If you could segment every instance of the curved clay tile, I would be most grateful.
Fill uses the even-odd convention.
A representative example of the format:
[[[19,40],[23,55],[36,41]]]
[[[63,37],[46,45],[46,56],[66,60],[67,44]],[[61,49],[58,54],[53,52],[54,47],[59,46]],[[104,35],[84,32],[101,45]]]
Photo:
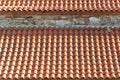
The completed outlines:
[[[120,11],[120,1],[118,0],[0,0],[0,11]]]
[[[94,28],[43,28],[18,28],[14,29],[10,28],[4,29],[6,28],[0,28],[2,34],[0,34],[0,46],[1,51],[0,66],[0,79],[33,79],[33,78],[37,79],[41,78],[42,79],[46,78],[51,79],[58,79],[56,78],[64,79],[62,78],[69,79],[83,79],[81,78],[88,79],[92,79],[94,78],[101,79],[110,78],[108,79],[116,78],[120,78],[120,34],[120,29],[118,28],[111,28],[111,32],[110,32],[105,28],[98,28],[100,29]],[[90,2],[92,0],[89,0],[89,4]],[[102,2],[105,3],[105,1]]]

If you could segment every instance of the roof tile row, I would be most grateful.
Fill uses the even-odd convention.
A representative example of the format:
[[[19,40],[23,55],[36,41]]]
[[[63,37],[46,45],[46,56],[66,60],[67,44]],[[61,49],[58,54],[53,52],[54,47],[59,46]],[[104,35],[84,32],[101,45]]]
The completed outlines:
[[[73,78],[71,79],[78,78],[78,79],[85,78],[85,79],[92,78],[90,79],[96,78],[100,79],[101,78],[119,78],[120,76],[120,29],[118,28],[112,28],[110,32],[105,28],[98,28],[100,29],[94,28],[0,28],[0,50],[1,54],[0,63],[0,79],[4,78],[5,79],[9,78],[12,79],[18,78],[16,79],[22,78],[26,79],[27,78],[31,79],[33,78],[37,79],[40,78],[44,79],[45,78],[61,78],[59,79],[66,78]]]
[[[118,0],[0,0],[0,11],[120,11],[120,1]]]

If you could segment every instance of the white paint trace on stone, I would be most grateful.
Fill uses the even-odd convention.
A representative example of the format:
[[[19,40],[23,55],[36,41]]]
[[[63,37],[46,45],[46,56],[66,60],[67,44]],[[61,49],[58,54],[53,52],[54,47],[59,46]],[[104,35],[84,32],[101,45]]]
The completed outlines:
[[[100,19],[95,17],[90,17],[89,20],[90,20],[90,24],[93,25],[100,25]]]
[[[117,16],[110,15],[112,16],[90,16],[90,18],[87,14],[86,16],[84,15],[85,16],[73,15],[1,15],[0,18],[0,26],[3,27],[28,27],[32,26],[41,27],[47,26],[45,27],[85,27],[83,26],[88,27],[96,27],[94,26],[99,27],[120,27],[120,16],[115,15]]]

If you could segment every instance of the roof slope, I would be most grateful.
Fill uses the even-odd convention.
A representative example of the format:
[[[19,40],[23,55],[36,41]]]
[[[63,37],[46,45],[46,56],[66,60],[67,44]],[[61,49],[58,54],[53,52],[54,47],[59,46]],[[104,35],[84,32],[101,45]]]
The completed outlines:
[[[0,11],[120,11],[120,0],[0,0]]]
[[[26,79],[27,78],[31,79],[33,78],[37,79],[40,78],[44,79],[45,78],[75,78],[81,79],[82,78],[99,78],[97,79],[104,78],[110,78],[108,79],[115,78],[119,78],[120,76],[120,29],[116,28],[111,29],[111,30],[110,34],[106,28],[98,28],[100,29],[92,28],[0,28],[0,49],[1,53],[0,64],[0,79],[3,78],[5,79],[8,78],[12,79],[17,78],[17,79],[22,78]]]

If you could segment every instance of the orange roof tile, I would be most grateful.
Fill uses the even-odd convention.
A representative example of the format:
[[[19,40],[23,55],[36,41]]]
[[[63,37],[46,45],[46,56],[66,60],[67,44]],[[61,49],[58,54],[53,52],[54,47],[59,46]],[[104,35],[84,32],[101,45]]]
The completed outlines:
[[[59,79],[68,78],[66,79],[73,78],[71,79],[78,78],[78,79],[85,78],[85,79],[92,78],[90,79],[96,78],[100,79],[101,78],[110,78],[108,79],[115,78],[119,78],[120,76],[120,28],[112,28],[110,32],[105,28],[98,28],[100,29],[94,28],[0,28],[0,51],[1,55],[0,62],[0,79],[8,79],[6,78],[15,79],[15,78],[20,79],[20,78],[27,79],[27,78],[31,79],[36,78],[34,79],[42,78],[40,79],[49,78],[61,78]]]
[[[120,0],[0,0],[0,11],[120,11]]]

